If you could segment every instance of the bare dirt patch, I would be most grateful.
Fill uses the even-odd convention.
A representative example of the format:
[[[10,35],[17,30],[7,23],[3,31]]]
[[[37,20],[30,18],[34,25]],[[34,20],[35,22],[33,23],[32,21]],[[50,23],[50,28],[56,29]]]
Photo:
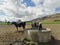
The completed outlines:
[[[7,26],[9,25],[0,25],[0,45],[7,45],[12,42],[16,40],[21,40],[23,38],[23,34],[21,32],[17,32],[16,28],[14,27],[16,26],[11,25]],[[54,40],[52,40],[51,45],[60,45],[60,24],[43,24],[44,29],[45,28],[47,28],[51,29],[52,33],[52,35],[54,38]],[[31,28],[31,26],[29,25],[27,25],[26,28]],[[21,28],[23,27],[19,28],[19,31],[24,29]]]
[[[60,45],[60,24],[44,24],[43,27],[48,28],[50,28],[52,32],[52,35],[54,39],[52,40],[52,44],[50,45]]]

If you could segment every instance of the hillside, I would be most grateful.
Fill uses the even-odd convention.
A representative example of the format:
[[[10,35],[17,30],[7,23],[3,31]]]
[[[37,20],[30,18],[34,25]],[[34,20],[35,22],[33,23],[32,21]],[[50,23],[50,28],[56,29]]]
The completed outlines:
[[[45,21],[49,22],[60,21],[60,14],[53,14],[55,15],[48,16],[43,20],[41,21],[47,22]]]
[[[52,22],[56,20],[56,21],[60,21],[60,14],[55,14],[47,16],[46,16],[42,18],[38,18],[31,21],[36,21],[41,22],[39,21],[46,22]]]

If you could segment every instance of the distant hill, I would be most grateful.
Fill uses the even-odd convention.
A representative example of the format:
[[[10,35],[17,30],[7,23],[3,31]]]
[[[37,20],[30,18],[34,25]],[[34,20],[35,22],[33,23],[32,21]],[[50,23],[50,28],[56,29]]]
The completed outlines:
[[[47,17],[55,18],[59,18],[60,17],[60,13],[56,14],[54,14],[50,16]]]
[[[54,14],[50,16],[48,16],[43,20],[41,21],[45,21],[49,22],[53,21],[51,22],[56,21],[60,21],[60,14]]]
[[[37,22],[44,21],[48,21],[46,22],[51,21],[60,20],[60,13],[56,14],[55,14],[43,17],[44,18],[38,18],[31,21],[39,21]]]

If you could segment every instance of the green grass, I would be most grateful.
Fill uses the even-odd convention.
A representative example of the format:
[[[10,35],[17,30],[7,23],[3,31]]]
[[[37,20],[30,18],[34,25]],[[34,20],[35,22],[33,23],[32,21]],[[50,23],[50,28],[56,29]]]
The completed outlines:
[[[52,22],[42,22],[42,24],[60,24],[60,21],[54,21]],[[8,23],[4,22],[0,22],[0,25],[6,25]],[[26,22],[26,24],[32,24],[32,22]]]
[[[7,25],[7,23],[5,22],[0,22],[0,25]]]
[[[32,24],[32,22],[26,22],[26,24]]]
[[[60,21],[54,21],[52,22],[42,22],[42,24],[60,24]],[[33,22],[27,22],[27,24],[31,24]]]
[[[7,25],[7,22],[0,22],[0,25]],[[27,24],[31,24],[31,22],[27,22]]]

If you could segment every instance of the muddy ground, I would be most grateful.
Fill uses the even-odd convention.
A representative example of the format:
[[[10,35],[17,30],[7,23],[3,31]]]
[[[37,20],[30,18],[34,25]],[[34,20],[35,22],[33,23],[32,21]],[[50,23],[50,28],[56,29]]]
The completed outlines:
[[[16,40],[22,40],[23,38],[23,33],[19,32],[18,33],[14,25],[0,25],[0,45],[9,45],[7,44],[11,43]],[[51,43],[51,45],[60,45],[60,24],[43,24],[44,29],[45,28],[47,28],[51,29],[52,33],[52,35],[54,38]],[[29,25],[27,25],[26,28],[31,28],[31,26]],[[19,31],[23,30],[21,26],[19,29]]]

